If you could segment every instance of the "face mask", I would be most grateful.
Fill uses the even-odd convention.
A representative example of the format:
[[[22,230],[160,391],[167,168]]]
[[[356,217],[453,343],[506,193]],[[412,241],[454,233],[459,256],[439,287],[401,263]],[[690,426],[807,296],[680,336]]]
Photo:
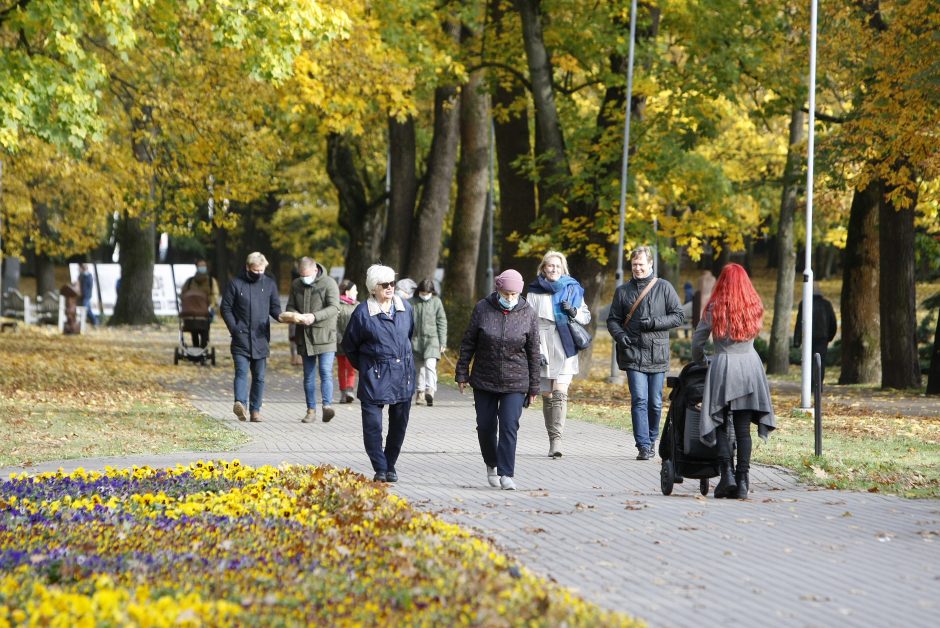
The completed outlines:
[[[197,273],[200,274],[207,274],[208,270],[207,271],[207,267],[197,267]]]
[[[315,279],[315,277],[311,276],[303,276],[305,277],[301,277],[302,282],[307,285],[312,285]]]
[[[498,297],[498,301],[501,307],[506,310],[512,310],[516,306],[517,302],[510,303],[506,298],[501,295]]]
[[[431,298],[431,294],[418,294],[419,298],[423,301],[427,301]]]
[[[249,282],[255,282],[259,280],[264,274],[263,272],[255,272],[249,270],[247,273],[247,278]]]

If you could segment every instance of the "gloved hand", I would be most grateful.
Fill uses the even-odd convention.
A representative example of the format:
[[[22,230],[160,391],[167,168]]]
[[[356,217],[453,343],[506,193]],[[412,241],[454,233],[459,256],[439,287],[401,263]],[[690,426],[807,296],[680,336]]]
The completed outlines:
[[[560,304],[561,310],[570,318],[575,318],[577,314],[577,308],[572,307],[567,300],[563,300]]]
[[[618,344],[625,349],[629,347],[631,343],[629,338],[627,334],[623,334],[618,340]]]
[[[639,324],[641,331],[646,332],[653,331],[654,327],[654,323],[652,319],[648,318],[644,318],[639,321]]]

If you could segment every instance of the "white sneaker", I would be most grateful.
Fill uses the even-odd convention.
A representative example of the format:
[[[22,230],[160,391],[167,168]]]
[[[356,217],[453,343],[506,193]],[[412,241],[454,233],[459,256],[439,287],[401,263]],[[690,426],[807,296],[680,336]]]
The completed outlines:
[[[514,482],[512,477],[508,476],[499,476],[499,482],[502,490],[516,490],[516,486]]]
[[[491,487],[499,487],[500,485],[499,479],[496,467],[487,466],[487,478],[488,482]]]
[[[416,394],[416,396],[414,404],[417,405],[422,405],[424,401],[424,392],[419,390]]]

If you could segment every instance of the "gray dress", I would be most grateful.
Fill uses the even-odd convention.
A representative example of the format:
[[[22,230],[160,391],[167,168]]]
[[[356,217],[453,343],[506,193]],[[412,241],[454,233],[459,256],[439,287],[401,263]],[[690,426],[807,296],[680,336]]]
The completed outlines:
[[[758,426],[758,435],[765,440],[771,430],[775,429],[775,420],[768,383],[761,360],[753,346],[753,339],[737,342],[727,338],[714,338],[715,354],[711,359],[703,391],[701,426],[701,441],[710,447],[716,443],[716,430],[725,420],[725,410],[752,412],[753,420]],[[696,328],[692,343],[692,360],[698,362],[704,361],[704,346],[712,331],[712,311],[708,308]]]

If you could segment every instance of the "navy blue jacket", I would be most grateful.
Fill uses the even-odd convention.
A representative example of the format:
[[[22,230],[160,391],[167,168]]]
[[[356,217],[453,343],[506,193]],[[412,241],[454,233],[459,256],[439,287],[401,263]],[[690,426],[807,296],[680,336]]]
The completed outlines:
[[[227,285],[222,298],[220,313],[231,335],[231,351],[233,355],[243,355],[253,359],[267,358],[270,353],[270,317],[278,318],[282,312],[276,283],[273,278],[263,274],[256,282],[249,281],[248,271],[245,270]]]
[[[376,302],[371,298],[357,306],[353,312],[343,335],[342,348],[353,367],[359,372],[358,397],[361,401],[385,405],[410,401],[415,392],[415,369],[411,341],[414,325],[411,305],[396,296],[393,302],[393,317],[380,311]]]

